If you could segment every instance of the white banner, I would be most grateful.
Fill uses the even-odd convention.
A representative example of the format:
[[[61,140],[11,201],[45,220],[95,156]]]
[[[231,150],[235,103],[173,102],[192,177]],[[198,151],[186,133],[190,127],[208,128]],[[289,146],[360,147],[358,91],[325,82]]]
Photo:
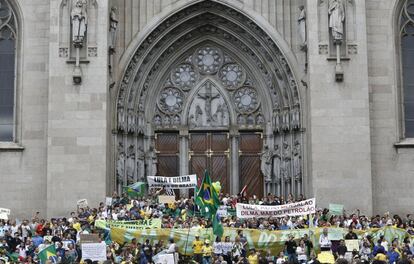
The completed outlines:
[[[102,243],[85,243],[81,244],[82,255],[82,259],[84,260],[89,259],[93,261],[106,261],[106,246],[105,242],[100,242]]]
[[[163,187],[167,189],[169,188],[172,189],[184,189],[195,188],[197,184],[197,178],[195,174],[193,175],[187,175],[174,177],[154,176],[147,176],[147,179],[149,188],[156,188]]]
[[[10,209],[4,208],[0,208],[0,213],[4,213],[5,214],[10,215],[11,212]]]
[[[310,199],[294,203],[287,204],[276,206],[253,205],[247,204],[237,203],[236,208],[237,218],[262,218],[275,217],[296,216],[305,215],[315,213],[315,198]]]

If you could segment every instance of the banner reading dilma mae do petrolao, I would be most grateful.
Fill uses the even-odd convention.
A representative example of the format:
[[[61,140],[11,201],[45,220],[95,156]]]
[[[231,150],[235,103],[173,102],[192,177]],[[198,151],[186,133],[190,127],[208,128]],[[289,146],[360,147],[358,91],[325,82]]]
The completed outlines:
[[[286,204],[277,206],[272,206],[256,205],[237,203],[236,208],[237,218],[262,218],[277,217],[294,216],[298,216],[307,215],[315,213],[315,209],[316,207],[315,202],[315,198],[310,198],[312,199],[304,200],[299,202]]]

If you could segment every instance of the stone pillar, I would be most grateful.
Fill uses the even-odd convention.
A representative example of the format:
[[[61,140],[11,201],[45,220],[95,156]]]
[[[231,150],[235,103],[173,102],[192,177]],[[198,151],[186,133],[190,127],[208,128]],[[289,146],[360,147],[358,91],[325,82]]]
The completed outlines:
[[[189,173],[189,156],[188,152],[189,152],[188,146],[188,142],[189,138],[188,129],[181,129],[179,133],[179,151],[180,155],[179,160],[179,169],[180,175],[188,175]],[[183,196],[188,197],[189,193],[189,189],[182,189],[184,190],[180,190],[180,195]]]
[[[236,130],[231,130],[230,133],[230,142],[231,146],[230,153],[231,164],[230,173],[230,193],[235,194],[237,194],[240,190],[239,166],[239,132]]]

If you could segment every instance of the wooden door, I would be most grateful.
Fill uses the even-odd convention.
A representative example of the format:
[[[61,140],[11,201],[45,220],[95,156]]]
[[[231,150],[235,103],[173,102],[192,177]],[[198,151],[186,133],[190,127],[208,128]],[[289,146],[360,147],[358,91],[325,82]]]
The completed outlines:
[[[190,148],[189,156],[190,160],[189,164],[190,168],[190,173],[193,173],[197,175],[199,183],[201,183],[205,170],[207,169],[213,182],[220,181],[222,188],[222,193],[227,193],[230,191],[229,174],[229,142],[228,133],[224,132],[199,132],[195,133],[191,133],[189,139],[189,150]]]
[[[155,137],[155,146],[157,153],[157,175],[164,176],[179,176],[179,137],[178,133],[157,133]]]
[[[242,132],[240,135],[240,143],[239,148],[240,152],[239,163],[240,190],[245,186],[247,186],[247,194],[249,197],[255,195],[259,197],[259,198],[263,197],[264,185],[263,176],[260,169],[260,155],[262,148],[262,133]]]

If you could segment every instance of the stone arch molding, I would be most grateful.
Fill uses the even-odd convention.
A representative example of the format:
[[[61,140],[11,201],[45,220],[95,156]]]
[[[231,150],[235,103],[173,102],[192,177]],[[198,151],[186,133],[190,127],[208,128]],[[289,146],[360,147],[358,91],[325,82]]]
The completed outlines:
[[[302,133],[303,123],[303,106],[298,83],[293,70],[280,49],[267,33],[253,21],[241,13],[225,5],[212,1],[204,1],[189,6],[177,12],[158,25],[143,41],[133,55],[118,86],[115,109],[116,117],[116,140],[115,167],[116,183],[120,186],[149,174],[154,174],[154,167],[149,159],[153,144],[152,137],[155,130],[178,130],[183,127],[196,128],[215,127],[222,128],[236,125],[240,129],[262,130],[265,135],[266,145],[273,144],[280,150],[283,144],[288,144],[290,149],[296,149],[303,141]],[[286,179],[282,180],[279,173],[282,168],[276,168],[277,173],[273,173],[266,178],[268,190],[277,189],[283,193],[282,183],[290,181],[287,191],[291,191],[296,182],[302,181],[302,168],[294,176],[293,162],[289,162],[289,173],[285,173]],[[129,168],[128,157],[139,157],[138,148],[146,152],[143,170],[139,168],[136,161],[130,162],[133,168]],[[200,110],[193,104],[194,100],[203,100],[198,108],[205,108]],[[197,110],[203,118],[194,121]],[[297,193],[302,193],[302,187],[297,187]],[[288,154],[290,160],[293,156],[292,151]],[[213,96],[218,99],[212,101]]]

